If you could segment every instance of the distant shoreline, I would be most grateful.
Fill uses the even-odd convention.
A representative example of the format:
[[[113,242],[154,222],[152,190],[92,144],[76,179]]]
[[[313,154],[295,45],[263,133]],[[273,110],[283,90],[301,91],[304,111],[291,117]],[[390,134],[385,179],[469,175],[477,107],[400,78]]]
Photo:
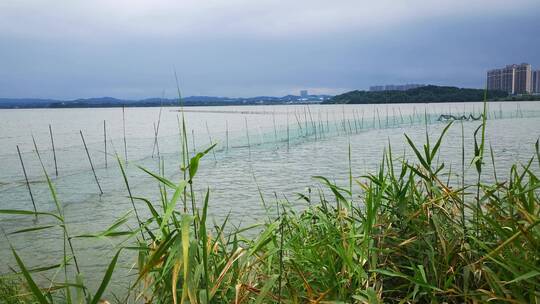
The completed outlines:
[[[186,104],[182,105],[178,104],[165,104],[161,105],[151,104],[147,105],[143,104],[133,105],[125,104],[127,105],[72,105],[49,107],[51,106],[10,106],[8,107],[0,105],[0,109],[77,109],[77,108],[81,109],[104,108],[123,108],[121,107],[130,108],[156,108],[160,107],[167,108],[190,107],[194,108],[199,107],[240,106],[256,106],[263,105],[267,106],[278,105],[307,105],[322,104],[320,103],[265,103],[261,104]]]
[[[291,104],[306,104],[319,103],[334,97],[329,95],[311,95],[302,97],[293,95],[287,95],[282,97],[262,96],[243,98],[215,97],[209,96],[190,96],[182,99],[181,102],[177,99],[151,98],[136,100],[119,99],[111,97],[103,97],[82,99],[66,100],[44,99],[20,98],[0,98],[0,108],[4,109],[11,108],[102,108],[125,107],[172,107],[180,105],[194,107],[199,106],[260,105]]]
[[[325,95],[312,95],[304,96],[288,95],[281,97],[263,96],[244,98],[238,98],[203,96],[191,96],[183,98],[181,102],[177,99],[150,98],[138,100],[127,100],[107,97],[67,100],[20,98],[0,98],[0,109],[51,109],[74,108],[111,108],[134,107],[207,107],[220,106],[291,105],[338,104],[402,104],[406,103],[415,104],[483,102],[486,96],[488,101],[508,102],[521,101],[540,101],[540,95],[511,95],[502,91],[486,91],[482,89],[473,89],[443,86],[428,85],[407,90],[381,91],[366,91],[356,90],[335,96]]]
[[[213,107],[248,106],[267,106],[290,105],[324,105],[322,106],[331,105],[358,105],[358,103],[265,103],[263,104],[184,104],[183,106],[190,108]],[[58,107],[38,106],[6,106],[0,105],[0,110],[13,110],[36,109],[91,109],[122,108],[122,105],[100,105],[78,106],[80,105]],[[483,100],[475,100],[473,101],[434,101],[427,102],[417,101],[395,102],[380,102],[360,103],[366,105],[416,104],[428,104],[451,103],[466,103],[483,102]],[[177,104],[176,104],[174,105],[125,105],[124,108],[156,108],[160,107],[167,108],[177,108],[182,106]],[[488,100],[488,102],[536,102],[540,101],[540,97],[539,99],[523,100]],[[217,112],[215,111],[198,111],[188,110],[185,112]],[[227,111],[218,111],[226,113]]]

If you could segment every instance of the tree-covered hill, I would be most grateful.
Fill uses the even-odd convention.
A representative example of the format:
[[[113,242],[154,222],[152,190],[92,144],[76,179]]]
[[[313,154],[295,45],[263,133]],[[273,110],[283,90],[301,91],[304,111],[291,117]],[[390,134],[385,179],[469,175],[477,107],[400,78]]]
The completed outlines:
[[[443,86],[428,85],[423,87],[416,88],[404,91],[361,91],[357,90],[338,95],[324,103],[353,104],[367,104],[390,103],[425,103],[448,102],[471,102],[484,100],[484,95],[485,91],[481,89],[474,89]],[[505,92],[499,91],[489,91],[487,96],[489,100],[505,98],[509,95]]]

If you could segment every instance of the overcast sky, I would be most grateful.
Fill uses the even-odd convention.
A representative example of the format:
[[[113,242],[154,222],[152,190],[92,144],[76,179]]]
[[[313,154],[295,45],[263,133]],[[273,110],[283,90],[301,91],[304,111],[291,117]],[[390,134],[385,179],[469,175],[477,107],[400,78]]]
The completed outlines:
[[[528,62],[540,69],[540,0],[379,0],[375,1],[353,0],[293,0],[287,1],[247,0],[172,0],[168,1],[132,0],[54,1],[0,0],[0,97],[27,97],[69,99],[83,97],[111,96],[121,98],[140,98],[174,94],[174,68],[179,75],[181,88],[185,95],[242,96],[298,94],[299,89],[309,89],[311,93],[335,94],[354,89],[367,89],[370,85],[383,84],[422,83],[468,87],[483,87],[486,69],[512,63]]]

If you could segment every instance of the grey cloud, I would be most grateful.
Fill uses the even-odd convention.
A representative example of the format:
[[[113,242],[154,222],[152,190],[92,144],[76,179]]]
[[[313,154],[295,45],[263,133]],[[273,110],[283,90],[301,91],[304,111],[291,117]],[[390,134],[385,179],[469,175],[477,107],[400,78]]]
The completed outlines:
[[[540,7],[537,1],[517,1],[509,7],[506,1],[386,1],[379,2],[339,1],[335,4],[328,1],[297,1],[284,4],[274,1],[238,1],[109,1],[96,1],[93,5],[72,2],[64,6],[48,7],[41,1],[16,2],[9,0],[0,4],[0,97],[39,97],[70,98],[112,95],[116,97],[133,98],[156,96],[164,89],[172,94],[174,90],[173,67],[179,72],[186,95],[219,95],[224,96],[283,95],[303,88],[332,93],[369,86],[373,84],[415,82],[481,87],[486,69],[508,63],[526,61],[539,67],[540,29],[538,18],[534,14]],[[154,7],[143,3],[157,3]]]

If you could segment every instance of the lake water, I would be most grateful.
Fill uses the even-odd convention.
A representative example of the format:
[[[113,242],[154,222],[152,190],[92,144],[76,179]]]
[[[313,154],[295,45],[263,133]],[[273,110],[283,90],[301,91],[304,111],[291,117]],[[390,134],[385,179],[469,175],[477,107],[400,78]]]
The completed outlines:
[[[303,206],[296,193],[306,193],[306,188],[318,188],[318,182],[311,176],[322,175],[342,185],[347,185],[349,168],[348,150],[350,145],[352,173],[357,177],[374,170],[380,162],[383,151],[390,142],[395,157],[412,156],[403,134],[408,134],[419,144],[424,144],[426,128],[431,137],[437,137],[446,124],[436,120],[440,114],[480,114],[482,103],[446,103],[441,104],[359,105],[324,105],[198,107],[186,108],[185,116],[191,155],[206,148],[212,143],[218,144],[214,151],[204,157],[195,184],[197,201],[201,203],[204,190],[210,188],[210,216],[218,222],[230,213],[233,224],[245,226],[262,220],[266,215],[259,196],[258,186],[268,202],[286,197],[299,208]],[[180,180],[179,133],[178,123],[182,116],[177,108],[115,108],[100,109],[46,109],[0,110],[0,209],[33,210],[16,147],[19,146],[38,211],[55,211],[33,143],[34,137],[46,170],[51,175],[73,235],[94,232],[104,229],[132,208],[114,154],[128,159],[127,172],[134,196],[148,197],[155,202],[159,194],[157,183],[140,169],[137,164],[157,172],[159,159],[163,160],[166,176],[175,181]],[[540,134],[540,102],[502,103],[489,103],[487,143],[493,147],[499,179],[506,177],[509,166],[515,162],[526,162],[534,153],[534,144]],[[29,233],[9,235],[9,240],[18,251],[29,267],[60,263],[62,254],[62,238],[58,228]],[[118,240],[104,239],[100,241],[75,239],[74,246],[86,277],[95,282],[101,277]],[[461,124],[456,122],[444,140],[439,159],[461,173]],[[35,224],[31,217],[0,215],[0,227],[8,233],[35,225],[47,224],[47,219],[42,218]],[[463,123],[465,134],[467,178],[471,178],[474,171],[469,165],[473,149],[473,131],[481,122],[468,121]],[[6,239],[2,233],[0,240],[0,273],[6,273],[15,264]],[[117,272],[114,289],[121,290],[127,285],[128,268],[135,260],[127,254],[122,257],[123,270]],[[96,174],[104,195],[100,195],[79,131],[83,133]],[[48,125],[52,128],[56,158],[56,169]],[[139,207],[144,219],[149,214],[141,203]],[[486,171],[492,170],[490,159],[486,164]],[[104,138],[104,121],[107,137]],[[108,155],[104,153],[106,144]]]

